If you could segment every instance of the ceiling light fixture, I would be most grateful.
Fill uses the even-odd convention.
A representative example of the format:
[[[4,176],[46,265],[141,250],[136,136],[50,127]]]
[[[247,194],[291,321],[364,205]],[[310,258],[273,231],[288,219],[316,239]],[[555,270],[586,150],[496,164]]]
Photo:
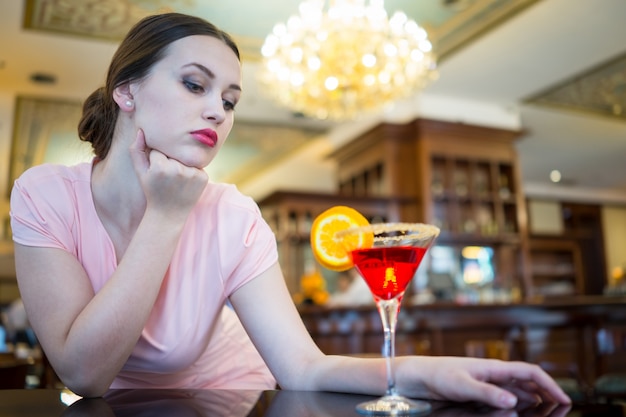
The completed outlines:
[[[561,181],[562,177],[560,171],[556,170],[552,170],[550,173],[550,179],[553,183],[557,183]]]
[[[47,84],[51,85],[56,83],[57,79],[55,75],[48,73],[40,72],[36,72],[32,74],[31,73],[30,79],[33,83],[40,84]]]
[[[396,12],[389,19],[382,0],[370,0],[366,6],[366,0],[329,0],[328,9],[324,12],[325,0],[304,0],[299,7],[299,15],[291,16],[286,23],[278,23],[266,38],[262,48],[263,64],[260,79],[271,96],[280,103],[294,111],[320,119],[344,120],[353,118],[361,112],[378,110],[392,101],[411,95],[437,77],[436,59],[426,31],[402,12]]]

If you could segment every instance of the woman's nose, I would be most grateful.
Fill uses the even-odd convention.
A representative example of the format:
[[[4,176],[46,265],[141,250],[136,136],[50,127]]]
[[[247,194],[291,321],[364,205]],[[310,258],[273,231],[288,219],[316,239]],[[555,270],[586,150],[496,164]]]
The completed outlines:
[[[220,124],[225,118],[225,112],[223,101],[221,97],[214,97],[212,96],[207,102],[206,106],[203,112],[203,118],[209,120],[213,120]]]

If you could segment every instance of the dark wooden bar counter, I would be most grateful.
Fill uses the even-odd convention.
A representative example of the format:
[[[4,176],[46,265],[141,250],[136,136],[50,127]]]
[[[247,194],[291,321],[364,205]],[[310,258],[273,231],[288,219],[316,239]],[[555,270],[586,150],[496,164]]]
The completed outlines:
[[[471,346],[499,342],[508,348],[504,359],[522,360],[540,364],[558,377],[565,373],[590,385],[601,375],[609,371],[626,373],[626,351],[619,352],[624,346],[626,331],[626,297],[582,296],[523,303],[509,304],[484,304],[462,305],[450,303],[439,303],[419,305],[403,305],[399,315],[396,336],[396,355],[413,354],[466,356]],[[382,328],[376,307],[336,308],[327,308],[319,306],[300,306],[300,313],[311,335],[325,353],[334,354],[379,354],[382,344]]]
[[[355,407],[358,403],[371,398],[365,396],[335,393],[284,391],[187,390],[186,390],[115,390],[103,398],[81,399],[73,398],[67,391],[51,390],[0,390],[0,417],[24,416],[33,417],[65,417],[178,416],[246,417],[335,417],[358,416]],[[496,417],[513,416],[536,417],[589,417],[593,416],[626,417],[625,407],[620,403],[604,404],[591,402],[576,403],[572,406],[549,404],[533,405],[521,404],[514,410],[494,410],[479,404],[464,404],[433,401],[429,417],[468,417],[479,416]]]

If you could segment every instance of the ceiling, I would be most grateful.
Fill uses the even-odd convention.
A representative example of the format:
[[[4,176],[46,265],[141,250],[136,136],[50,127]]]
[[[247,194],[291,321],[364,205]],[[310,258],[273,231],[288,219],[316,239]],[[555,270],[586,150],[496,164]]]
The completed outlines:
[[[422,103],[436,103],[437,99],[456,103],[458,109],[452,120],[472,123],[468,115],[481,106],[510,115],[525,132],[518,144],[524,186],[529,195],[626,203],[626,23],[626,0],[386,0],[387,11],[402,10],[428,29],[440,57],[439,80],[427,87],[421,95],[432,99]],[[214,178],[243,183],[269,163],[278,163],[304,142],[322,136],[338,126],[297,116],[276,106],[262,93],[254,78],[263,39],[275,23],[281,22],[297,12],[298,0],[231,0],[224,2],[201,0],[11,0],[0,4],[0,91],[23,97],[78,103],[102,83],[107,64],[116,47],[117,36],[142,15],[164,7],[205,17],[235,36],[242,48],[244,57],[244,95],[236,114],[240,126],[223,149],[223,163],[215,166]],[[549,182],[549,172],[554,169],[561,170],[564,179],[559,186]],[[52,75],[56,83],[32,83],[32,74]]]

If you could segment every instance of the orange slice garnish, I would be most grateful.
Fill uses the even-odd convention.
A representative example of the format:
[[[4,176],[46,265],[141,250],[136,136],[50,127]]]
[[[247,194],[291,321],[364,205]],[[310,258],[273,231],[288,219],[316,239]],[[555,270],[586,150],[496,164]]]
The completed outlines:
[[[343,206],[335,206],[325,211],[316,217],[312,225],[311,234],[311,245],[314,257],[325,268],[336,271],[345,271],[353,266],[349,251],[358,248],[370,248],[373,244],[373,235],[369,233],[351,234],[339,240],[335,233],[354,227],[366,226],[370,223],[361,213],[351,207]]]

